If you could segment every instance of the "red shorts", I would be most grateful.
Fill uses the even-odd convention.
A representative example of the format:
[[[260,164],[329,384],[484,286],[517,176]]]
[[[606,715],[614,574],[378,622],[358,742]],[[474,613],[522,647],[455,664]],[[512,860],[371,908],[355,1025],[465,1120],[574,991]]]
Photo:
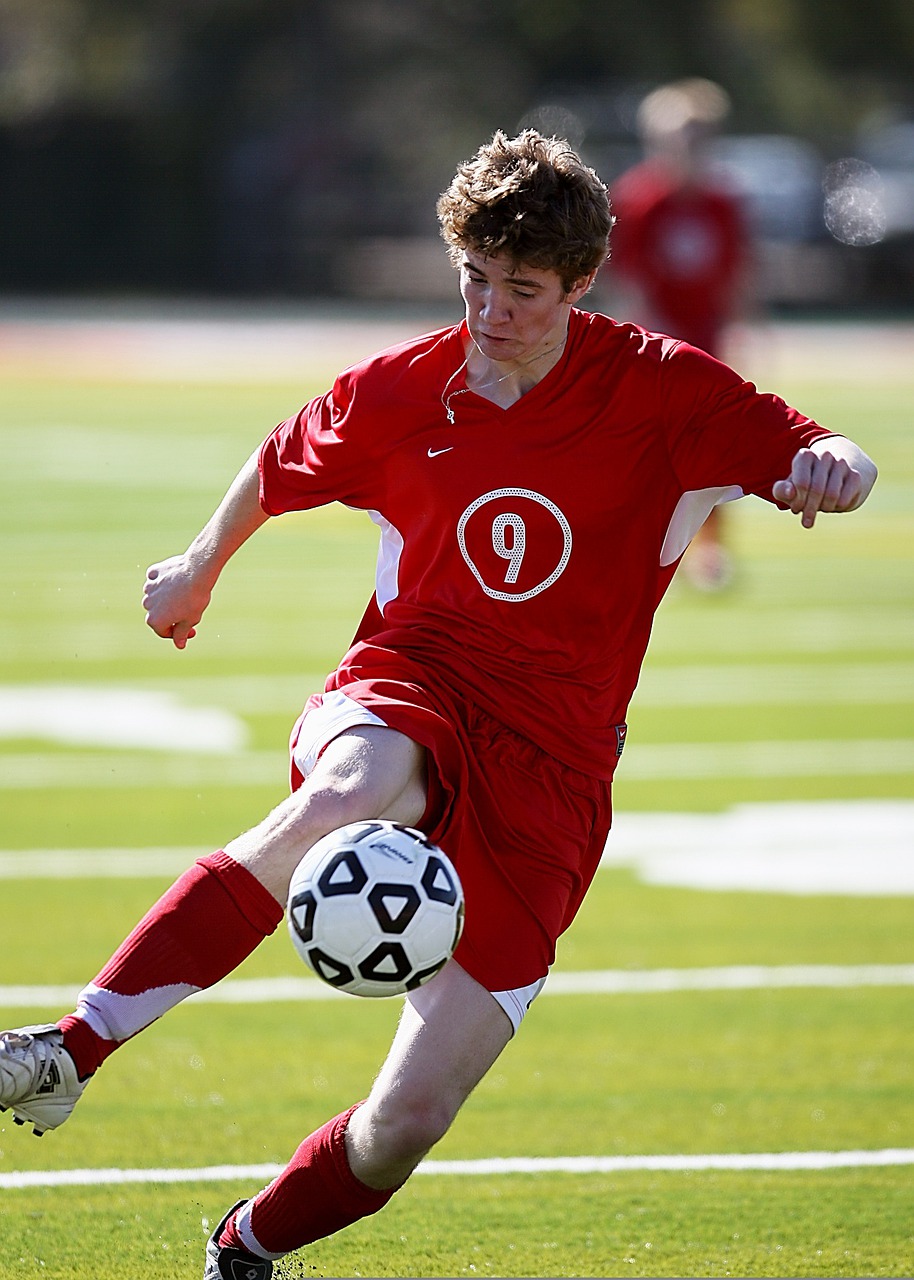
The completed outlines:
[[[342,667],[329,678],[325,694],[312,697],[293,733],[293,787],[299,786],[325,743],[351,724],[384,723],[425,746],[428,753],[428,805],[419,827],[448,853],[460,874],[466,897],[466,924],[455,958],[481,984],[492,992],[524,987],[545,977],[555,957],[556,940],[573,920],[599,864],[611,823],[611,783],[568,768],[461,696],[428,681],[400,656],[381,649],[360,647],[359,667]],[[337,726],[328,735],[319,723],[324,718]],[[310,726],[307,717],[319,708],[333,715],[317,714]]]

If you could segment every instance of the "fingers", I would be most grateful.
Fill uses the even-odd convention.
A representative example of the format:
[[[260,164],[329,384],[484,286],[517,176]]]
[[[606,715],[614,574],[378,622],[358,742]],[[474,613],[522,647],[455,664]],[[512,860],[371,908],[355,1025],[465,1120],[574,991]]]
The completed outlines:
[[[171,630],[171,638],[176,648],[183,650],[186,646],[187,642],[196,635],[196,628],[186,622],[182,622],[175,625]]]
[[[178,558],[151,566],[147,571],[141,605],[146,609],[145,622],[160,638],[171,639],[176,648],[183,650],[196,633],[196,623],[199,619],[199,613],[194,616],[185,616],[193,612],[188,607],[188,601],[173,573],[167,571],[174,566]]]
[[[861,497],[861,479],[859,473],[852,468],[847,461],[825,452],[820,455],[804,448],[796,454],[789,478],[777,482],[772,489],[774,498],[786,504],[794,514],[800,515],[803,527],[812,529],[818,512],[843,512],[852,510],[859,504]]]
[[[146,613],[145,617],[146,625],[162,638],[169,638],[172,634],[174,623],[166,621],[161,617],[157,608],[156,591],[156,585],[159,575],[158,566],[152,566],[147,570],[142,599],[142,605]]]

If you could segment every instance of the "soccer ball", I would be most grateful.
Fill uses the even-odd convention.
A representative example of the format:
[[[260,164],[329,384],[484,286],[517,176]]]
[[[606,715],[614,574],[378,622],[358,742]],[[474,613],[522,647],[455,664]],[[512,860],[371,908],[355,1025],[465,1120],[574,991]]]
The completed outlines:
[[[386,820],[356,822],[327,834],[312,847],[292,875],[286,915],[293,945],[308,967],[333,988],[359,996],[378,997],[405,994],[431,979],[453,954],[463,929],[464,895],[456,870],[445,853],[417,830]]]

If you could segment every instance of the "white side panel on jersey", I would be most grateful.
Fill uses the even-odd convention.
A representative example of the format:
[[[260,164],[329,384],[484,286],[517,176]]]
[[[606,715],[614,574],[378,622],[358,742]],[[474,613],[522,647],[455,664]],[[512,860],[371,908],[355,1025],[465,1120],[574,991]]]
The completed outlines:
[[[378,511],[369,509],[368,514],[372,521],[381,529],[376,568],[376,596],[379,608],[383,615],[386,604],[398,596],[398,570],[404,544],[403,535]]]
[[[741,487],[735,485],[688,491],[680,498],[673,513],[661,550],[660,567],[667,567],[679,559],[714,507],[745,496]]]

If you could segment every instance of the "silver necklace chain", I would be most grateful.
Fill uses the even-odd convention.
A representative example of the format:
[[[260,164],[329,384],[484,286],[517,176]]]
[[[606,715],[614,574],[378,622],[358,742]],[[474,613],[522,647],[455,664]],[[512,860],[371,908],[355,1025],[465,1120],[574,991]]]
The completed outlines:
[[[518,373],[524,368],[543,359],[561,349],[567,343],[567,333],[561,341],[553,347],[529,360],[489,383],[481,384],[478,388],[464,387],[448,393],[448,389],[454,380],[468,366],[468,355],[461,364],[448,379],[441,396],[441,401],[447,415],[448,421],[452,426],[455,422],[455,413],[449,402],[460,395],[472,391],[477,392],[489,389],[498,385]]]

